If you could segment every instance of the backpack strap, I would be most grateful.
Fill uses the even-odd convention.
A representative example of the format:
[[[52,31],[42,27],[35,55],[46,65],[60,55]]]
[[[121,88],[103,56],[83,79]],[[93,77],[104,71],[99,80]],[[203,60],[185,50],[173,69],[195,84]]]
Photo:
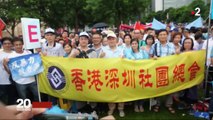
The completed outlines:
[[[92,52],[95,51],[94,49],[90,49],[85,52],[88,54]]]
[[[96,50],[92,49],[90,49],[85,52],[86,51],[81,51],[78,47],[77,50],[81,53],[77,56],[75,57],[80,58],[89,58],[88,55],[90,53]]]

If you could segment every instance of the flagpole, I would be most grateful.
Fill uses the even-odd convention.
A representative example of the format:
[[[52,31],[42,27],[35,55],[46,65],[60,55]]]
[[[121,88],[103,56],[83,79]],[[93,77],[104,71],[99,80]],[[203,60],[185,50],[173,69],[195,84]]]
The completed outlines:
[[[8,27],[5,27],[6,30],[10,35],[12,38],[13,36],[7,28]]]
[[[206,70],[204,71],[206,71],[205,78],[205,97],[208,97],[207,94],[208,91],[207,90],[208,81],[209,67],[207,64],[208,58],[208,47],[210,38],[209,37],[209,33],[211,32],[210,28],[211,24],[211,18],[212,10],[211,10],[213,6],[212,5],[212,0],[210,2],[209,20],[208,23],[208,33],[207,40],[206,55],[205,63],[206,67],[205,65]]]
[[[40,92],[39,87],[38,75],[35,76],[37,84],[38,96],[39,102],[41,102],[41,96]]]

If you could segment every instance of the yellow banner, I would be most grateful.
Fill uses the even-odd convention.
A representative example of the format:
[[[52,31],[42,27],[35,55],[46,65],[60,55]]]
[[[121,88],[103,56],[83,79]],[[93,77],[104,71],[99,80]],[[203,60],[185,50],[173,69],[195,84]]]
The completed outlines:
[[[41,92],[60,98],[82,101],[112,102],[123,102],[156,97],[176,92],[184,89],[189,88],[202,82],[204,78],[205,51],[196,51],[192,52],[188,52],[177,55],[159,58],[156,60],[151,59],[147,60],[131,60],[119,58],[111,59],[81,59],[73,58],[51,57],[42,57],[43,64],[45,71],[39,75],[39,87]]]

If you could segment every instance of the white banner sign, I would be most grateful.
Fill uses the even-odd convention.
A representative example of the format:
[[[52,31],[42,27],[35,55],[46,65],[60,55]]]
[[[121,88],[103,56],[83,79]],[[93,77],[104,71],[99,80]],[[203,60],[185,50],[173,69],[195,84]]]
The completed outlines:
[[[40,23],[39,19],[29,18],[21,18],[22,27],[22,31],[23,35],[24,45],[25,49],[32,49],[41,47],[41,43],[40,42],[41,38],[40,27]]]

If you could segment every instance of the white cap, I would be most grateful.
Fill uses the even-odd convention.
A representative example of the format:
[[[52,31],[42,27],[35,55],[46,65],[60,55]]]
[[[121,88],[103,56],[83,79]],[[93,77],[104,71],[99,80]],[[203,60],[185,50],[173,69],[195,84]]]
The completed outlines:
[[[79,37],[83,36],[87,36],[89,38],[90,37],[88,33],[86,32],[81,32],[79,35]]]
[[[106,34],[106,35],[110,33],[115,33],[113,31],[109,30],[104,30],[100,33],[105,34]]]
[[[55,33],[54,29],[50,28],[46,28],[48,29],[45,29],[45,34],[50,33],[56,34]]]
[[[117,37],[113,31],[112,33],[110,33],[106,36],[108,37],[106,38],[111,37],[117,38]]]

